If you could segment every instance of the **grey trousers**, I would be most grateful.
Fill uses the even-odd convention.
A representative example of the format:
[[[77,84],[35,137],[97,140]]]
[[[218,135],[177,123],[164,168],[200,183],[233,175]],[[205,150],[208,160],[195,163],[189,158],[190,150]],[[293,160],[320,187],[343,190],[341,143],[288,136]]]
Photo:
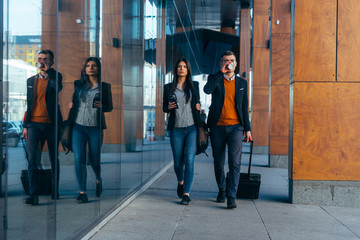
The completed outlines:
[[[220,191],[226,191],[227,197],[236,198],[236,193],[240,176],[241,158],[242,147],[243,133],[244,129],[242,125],[236,124],[237,125],[221,126],[216,126],[210,129],[210,138],[211,142],[214,161],[214,168],[216,180],[219,190]],[[228,178],[226,182],[226,175],[224,171],[226,148],[226,144],[228,148],[228,163],[229,167]]]
[[[38,169],[38,162],[41,157],[42,151],[45,141],[47,141],[49,156],[51,164],[52,182],[52,186],[53,194],[58,195],[59,177],[59,173],[60,169],[58,157],[58,154],[56,154],[56,150],[60,142],[55,140],[55,132],[54,127],[50,124],[42,123],[30,122],[28,128],[28,136],[27,145],[28,159],[29,163],[28,165],[29,185],[29,189],[30,195],[36,195],[38,192],[38,188],[35,173],[36,175],[35,169]]]

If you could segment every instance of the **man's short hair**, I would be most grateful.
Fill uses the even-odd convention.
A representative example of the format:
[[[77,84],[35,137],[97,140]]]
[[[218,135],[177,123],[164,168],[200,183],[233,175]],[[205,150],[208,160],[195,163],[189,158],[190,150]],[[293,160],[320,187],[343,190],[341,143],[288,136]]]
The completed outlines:
[[[54,60],[54,53],[50,50],[40,50],[38,54],[48,54],[50,59],[49,59],[52,63]]]
[[[223,60],[223,56],[228,56],[232,55],[235,56],[236,59],[236,57],[234,53],[235,52],[233,52],[229,50],[224,52],[221,54],[221,62]]]

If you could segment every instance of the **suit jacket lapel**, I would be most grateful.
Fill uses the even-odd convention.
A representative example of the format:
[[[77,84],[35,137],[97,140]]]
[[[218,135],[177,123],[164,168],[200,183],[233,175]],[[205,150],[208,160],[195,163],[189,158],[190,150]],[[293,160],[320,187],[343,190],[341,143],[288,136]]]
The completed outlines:
[[[34,98],[33,98],[35,101],[36,97],[37,90],[38,80],[38,76],[37,74],[34,78],[33,87],[33,94]]]
[[[237,90],[239,90],[241,86],[240,85],[240,81],[236,76],[235,78],[235,102],[237,103],[239,99],[238,98],[239,96],[238,95],[239,91]]]
[[[219,82],[220,86],[223,99],[223,101],[225,97],[225,93],[224,80],[224,76],[223,79]]]

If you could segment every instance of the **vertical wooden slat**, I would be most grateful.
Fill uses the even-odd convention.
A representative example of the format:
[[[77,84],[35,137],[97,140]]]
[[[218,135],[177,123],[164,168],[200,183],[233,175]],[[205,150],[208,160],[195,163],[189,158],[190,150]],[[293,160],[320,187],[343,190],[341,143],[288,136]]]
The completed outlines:
[[[338,33],[337,70],[337,75],[338,81],[345,81],[360,82],[360,68],[356,67],[360,65],[360,31],[356,30],[359,29],[358,24],[360,21],[360,1],[356,0],[348,0],[344,1],[339,1],[338,6]]]
[[[109,130],[104,131],[104,143],[111,143],[113,144],[120,143],[124,144],[124,127],[123,100],[122,61],[122,48],[114,48],[112,45],[113,38],[118,38],[121,43],[122,41],[122,1],[114,0],[103,1],[103,13],[102,50],[102,76],[103,80],[111,84],[112,88],[113,105],[114,107],[113,112],[105,114],[107,127]]]
[[[240,50],[238,62],[239,68],[239,74],[243,77],[247,78],[248,80],[250,68],[250,52],[251,30],[251,22],[250,9],[241,9],[240,14]],[[245,73],[245,75],[242,74]]]
[[[253,97],[252,120],[252,132],[255,146],[267,147],[269,136],[268,132],[269,128],[269,81],[270,59],[269,43],[270,37],[270,23],[269,19],[270,15],[270,0],[256,0],[254,3],[254,15],[253,38],[253,87]]]
[[[287,157],[288,153],[289,129],[289,100],[290,68],[290,31],[291,13],[290,8],[291,4],[291,0],[273,0],[272,3],[272,12],[273,10],[272,21],[271,72],[271,95],[269,143],[270,151],[270,165],[274,165],[281,164],[284,168],[286,163],[277,163],[271,161],[277,161],[276,158],[271,158],[272,154],[277,156],[282,155]]]

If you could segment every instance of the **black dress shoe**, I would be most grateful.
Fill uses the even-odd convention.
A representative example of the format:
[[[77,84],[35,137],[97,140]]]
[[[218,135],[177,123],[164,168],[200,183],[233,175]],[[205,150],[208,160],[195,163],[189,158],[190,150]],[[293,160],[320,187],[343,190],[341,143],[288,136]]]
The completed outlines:
[[[77,198],[77,200],[79,204],[82,203],[87,203],[88,202],[88,198],[86,193],[81,193]]]
[[[101,180],[97,180],[96,183],[96,196],[99,197],[100,197],[100,196],[102,192],[102,180],[100,179]]]
[[[235,199],[231,197],[229,197],[227,201],[227,208],[229,209],[233,209],[237,207],[236,202],[235,204]]]
[[[224,203],[225,202],[225,198],[226,194],[225,191],[219,191],[216,201],[219,203]]]
[[[184,191],[184,187],[183,183],[182,185],[178,183],[177,190],[177,194],[179,198],[182,198],[183,196]]]
[[[36,205],[39,205],[39,196],[37,195],[33,195],[29,197],[25,200],[26,205],[27,204]]]
[[[182,200],[181,199],[180,204],[185,205],[189,205],[189,203],[191,200],[189,196],[187,195],[183,195]]]

